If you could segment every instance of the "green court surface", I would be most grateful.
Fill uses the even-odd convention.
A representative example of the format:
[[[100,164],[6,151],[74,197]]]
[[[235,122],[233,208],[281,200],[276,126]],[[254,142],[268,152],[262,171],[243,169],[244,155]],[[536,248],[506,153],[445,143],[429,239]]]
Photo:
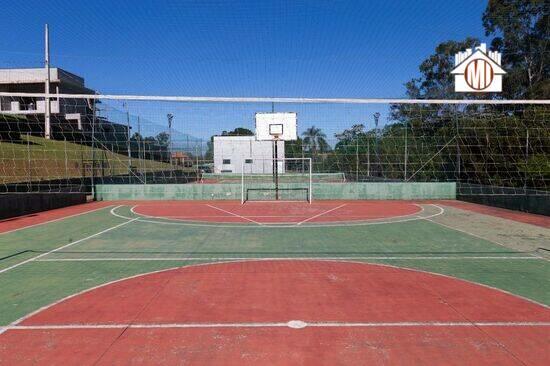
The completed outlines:
[[[550,241],[550,231],[546,228],[504,219],[447,206],[443,203],[421,205],[423,212],[408,219],[393,218],[352,222],[311,222],[307,225],[276,223],[269,224],[249,222],[201,222],[168,218],[155,218],[137,214],[131,209],[136,203],[119,203],[73,217],[0,234],[0,325],[8,325],[29,313],[68,296],[104,283],[138,274],[199,263],[281,258],[369,262],[416,269],[450,276],[497,288],[542,304],[550,305],[550,265],[545,247]]]

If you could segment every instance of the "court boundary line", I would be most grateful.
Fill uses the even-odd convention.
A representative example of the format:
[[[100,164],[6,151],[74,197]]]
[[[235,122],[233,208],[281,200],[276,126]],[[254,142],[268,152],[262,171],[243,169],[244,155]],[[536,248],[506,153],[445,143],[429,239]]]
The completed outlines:
[[[307,327],[328,327],[332,328],[347,327],[364,327],[369,328],[386,327],[550,327],[550,322],[540,321],[512,321],[508,322],[504,321],[477,321],[447,322],[443,321],[399,322],[342,322],[320,321],[294,321],[284,322],[242,322],[234,323],[232,322],[222,323],[132,323],[78,324],[57,324],[35,325],[13,325],[0,327],[3,331],[10,330],[61,330],[84,329],[153,329],[196,328],[255,328],[286,327],[295,329],[299,329]],[[298,322],[297,327],[293,322]]]
[[[229,222],[218,222],[214,221],[210,222],[185,216],[157,216],[144,214],[135,212],[134,208],[140,205],[134,205],[130,211],[137,216],[162,220],[168,220],[172,222],[162,222],[168,224],[184,224],[200,226],[234,227],[241,226],[245,226],[246,223],[238,222],[231,223]],[[394,219],[406,217],[419,219],[423,219],[420,215],[426,210],[423,206],[416,203],[411,204],[418,207],[419,211],[414,213],[402,215],[397,215],[389,217],[375,218],[365,218],[357,220],[347,220],[316,223],[311,223],[311,226],[342,226],[345,224],[348,226],[358,226],[361,224],[388,223],[399,222],[397,221],[387,221]],[[259,224],[268,227],[295,227],[302,224],[300,222],[278,222],[258,223]],[[279,215],[250,215],[245,217],[237,216],[247,220],[254,217],[308,217],[304,215],[297,216]],[[202,218],[215,217],[219,218],[225,216],[210,216],[202,215],[195,218],[204,217]],[[251,201],[254,203],[263,203],[271,201]],[[334,208],[318,215],[319,216],[323,215],[335,209]],[[434,204],[426,204],[435,206],[441,210],[442,208]],[[218,209],[219,208],[203,203],[207,206]],[[178,218],[189,218],[186,220],[178,220]],[[300,202],[298,201],[283,201],[286,202]],[[303,221],[305,222],[311,220],[312,218]],[[348,205],[348,202],[340,206]],[[228,211],[221,211],[228,213],[233,214]],[[282,202],[280,201],[273,201],[274,202]]]
[[[369,221],[359,220],[328,223],[310,223],[307,225],[302,225],[298,226],[294,224],[290,225],[284,224],[277,224],[248,225],[245,223],[235,223],[231,225],[215,223],[197,222],[174,220],[166,221],[168,219],[162,217],[142,215],[135,212],[131,209],[130,210],[134,215],[138,216],[138,221],[148,223],[166,225],[193,226],[200,227],[235,228],[260,228],[264,229],[275,228],[316,228],[339,227],[349,227],[399,223],[424,220],[439,216],[445,213],[445,209],[439,205],[433,204],[425,204],[438,208],[439,212],[425,216],[417,216],[417,213],[411,215],[397,216],[394,217],[409,217],[406,219],[402,219],[391,221],[387,219],[379,219],[382,221],[377,221],[373,220]],[[134,218],[119,214],[112,210],[109,213],[117,217],[129,220]],[[146,218],[153,218],[164,221],[159,221],[149,220]],[[127,207],[130,205],[121,205],[116,208]],[[423,209],[420,213],[424,211]]]
[[[110,231],[127,224],[138,220],[137,217],[136,219],[132,219],[108,228],[101,231],[85,237],[69,243],[60,247],[55,248],[49,251],[30,258],[21,262],[15,264],[6,268],[0,269],[0,274],[4,273],[27,263],[34,261],[40,258],[50,254],[69,247],[82,242]],[[111,211],[115,208],[121,206],[115,206]]]
[[[304,223],[312,220],[334,211],[347,205],[346,203],[345,203],[338,206],[320,213],[308,218],[301,221],[295,224],[295,226],[299,226]]]
[[[229,260],[217,262],[198,263],[190,264],[186,266],[174,266],[159,270],[143,273],[141,273],[100,284],[67,296],[45,305],[15,320],[6,326],[0,326],[0,335],[10,326],[14,326],[35,315],[54,306],[70,299],[109,285],[144,276],[186,268],[220,264],[237,263],[243,263],[255,260],[251,259],[249,260],[237,260],[233,261]],[[479,286],[499,292],[522,300],[532,304],[540,306],[546,309],[550,309],[550,306],[528,298],[521,295],[512,293],[506,290],[498,288],[485,284],[472,281],[454,276],[407,267],[402,267],[384,263],[373,263],[349,260],[344,261],[340,260],[333,260],[327,259],[328,262],[345,263],[352,263],[366,265],[376,266],[426,274],[464,282],[475,286]]]
[[[513,249],[506,245],[497,241],[483,237],[474,233],[469,232],[465,230],[453,227],[449,225],[441,223],[431,219],[432,218],[426,218],[425,220],[447,228],[453,230],[469,235],[476,238],[481,239],[500,246],[509,249]],[[548,261],[550,261],[542,256],[537,255],[533,253],[525,252],[518,252],[520,253],[524,253],[540,259],[543,260]]]
[[[0,235],[8,234],[22,230],[31,228],[42,225],[59,221],[75,217],[94,212],[115,206],[116,205],[108,205],[106,206],[105,206],[86,211],[54,219],[43,222],[30,225],[18,228],[3,232],[0,232]]]
[[[209,207],[215,209],[219,211],[224,212],[233,216],[236,217],[243,219],[261,226],[261,225],[265,225],[264,224],[246,217],[232,212],[226,210],[209,204],[207,204],[205,205]]]
[[[309,260],[313,261],[318,260],[338,260],[342,261],[355,260],[542,260],[543,258],[532,256],[409,256],[405,257],[393,256],[358,256],[354,257],[260,257],[256,258],[252,257],[164,257],[114,257],[92,258],[60,258],[42,259],[36,260],[42,262],[66,262],[121,261],[210,261],[215,262],[220,261],[239,261],[254,260],[259,261],[282,260],[300,260],[305,261]]]

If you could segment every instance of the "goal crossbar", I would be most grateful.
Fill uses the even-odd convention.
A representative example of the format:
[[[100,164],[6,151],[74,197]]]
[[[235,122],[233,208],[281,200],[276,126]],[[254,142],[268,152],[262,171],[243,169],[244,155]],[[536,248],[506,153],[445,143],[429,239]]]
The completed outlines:
[[[269,192],[275,193],[275,200],[280,200],[280,194],[286,192],[304,192],[304,197],[310,204],[312,201],[312,158],[273,158],[271,159],[254,159],[255,162],[269,163],[272,174],[266,174],[263,172],[254,172],[254,166],[248,173],[244,162],[241,171],[241,204],[251,200],[250,192],[266,192],[265,196],[270,197]],[[302,170],[301,174],[294,171],[287,173],[287,169],[290,163],[298,163],[302,162]],[[250,179],[252,186],[248,185]],[[308,170],[304,170],[305,166]]]

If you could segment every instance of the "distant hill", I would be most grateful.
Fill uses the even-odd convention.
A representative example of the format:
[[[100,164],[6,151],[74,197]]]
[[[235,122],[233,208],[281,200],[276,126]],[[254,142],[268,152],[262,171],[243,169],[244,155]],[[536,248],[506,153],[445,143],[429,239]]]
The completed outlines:
[[[114,153],[100,148],[95,148],[95,154],[90,146],[55,140],[48,140],[41,137],[31,136],[27,137],[23,135],[20,140],[0,141],[0,184],[45,180],[75,178],[91,175],[91,165],[92,155],[95,155],[96,166],[101,166],[100,161],[103,161],[103,169],[96,168],[96,172],[102,172],[106,175],[113,175],[126,174],[128,170],[128,159],[126,155]],[[140,168],[148,172],[167,170],[171,169],[169,164],[152,160],[132,158],[132,166]]]

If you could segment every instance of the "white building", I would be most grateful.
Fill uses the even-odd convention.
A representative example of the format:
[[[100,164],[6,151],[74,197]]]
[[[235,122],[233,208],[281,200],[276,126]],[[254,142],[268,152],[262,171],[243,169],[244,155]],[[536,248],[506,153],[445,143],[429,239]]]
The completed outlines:
[[[272,173],[273,141],[257,141],[255,136],[214,136],[214,173],[241,173],[244,165],[244,173],[264,173],[268,174]],[[277,147],[277,157],[281,159],[285,157],[284,141],[279,141]],[[284,173],[284,164],[280,161],[278,169],[280,173]]]

